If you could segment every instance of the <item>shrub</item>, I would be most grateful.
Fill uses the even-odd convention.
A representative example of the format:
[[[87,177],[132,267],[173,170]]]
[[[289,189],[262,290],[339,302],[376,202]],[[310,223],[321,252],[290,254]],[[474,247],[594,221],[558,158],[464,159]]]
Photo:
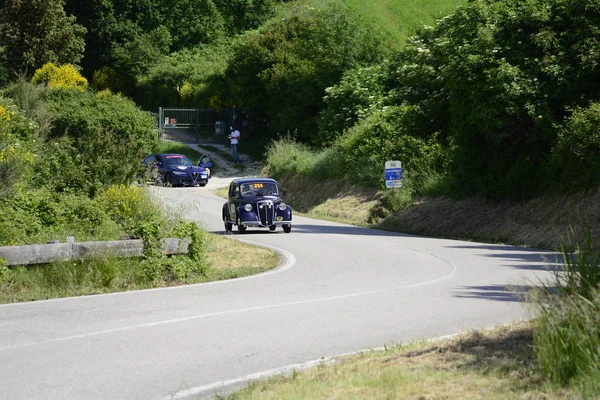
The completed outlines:
[[[150,113],[144,112],[137,108],[135,104],[119,95],[108,94],[98,97],[94,93],[60,89],[47,91],[46,98],[54,119],[53,127],[48,148],[52,150],[39,159],[34,178],[35,185],[46,185],[60,191],[85,191],[93,196],[103,185],[114,184],[125,184],[133,181],[139,172],[141,159],[154,149],[158,140],[155,128],[155,120]]]
[[[386,101],[386,88],[383,81],[386,79],[385,68],[381,65],[356,68],[345,72],[340,82],[336,85],[325,89],[325,94],[324,98],[325,106],[319,117],[319,142],[323,144],[331,143],[345,131],[361,120],[365,119],[376,110],[382,110]]]
[[[553,281],[545,285],[544,291],[535,298],[535,305],[538,315],[534,322],[534,340],[536,355],[542,371],[554,382],[566,385],[574,380],[591,382],[590,376],[597,376],[600,369],[600,256],[594,249],[589,230],[584,230],[585,242],[574,246],[570,243],[570,234],[563,243],[564,264],[561,269],[557,270]]]
[[[125,231],[115,222],[111,218],[97,202],[81,194],[55,193],[44,188],[36,189],[25,189],[8,198],[0,201],[0,245],[18,245],[40,243],[44,243],[48,240],[63,240],[67,236],[75,236],[77,241],[96,240],[112,240],[119,239]]]
[[[44,66],[37,70],[31,80],[32,84],[46,84],[50,89],[61,88],[72,88],[80,91],[84,91],[88,84],[87,79],[82,76],[72,65],[66,64],[59,67],[52,63],[47,63]]]
[[[136,186],[121,185],[111,185],[98,195],[98,201],[108,215],[115,221],[128,230],[133,231],[137,230],[140,225],[148,222],[156,220],[160,222],[162,216],[157,204],[151,198],[148,192],[143,188]]]
[[[240,39],[225,75],[225,80],[238,107],[242,109],[254,120],[264,122],[263,134],[270,140],[286,132],[297,130],[297,140],[311,144],[317,137],[317,115],[324,108],[323,99],[325,89],[337,83],[345,70],[375,61],[381,56],[380,40],[368,25],[338,3],[333,3],[321,9],[302,6],[291,9],[290,13],[282,18],[273,19],[258,30],[243,35]]]
[[[118,78],[117,72],[112,68],[107,66],[103,66],[95,71],[92,76],[92,83],[93,87],[100,91],[105,90],[109,90],[113,92],[118,92],[121,85]]]
[[[0,98],[0,199],[4,198],[14,191],[16,186],[21,178],[26,175],[34,160],[33,146],[35,142],[36,132],[36,124],[26,118],[6,99]]]
[[[563,191],[571,192],[600,186],[600,103],[592,103],[588,108],[576,108],[570,118],[565,121],[560,128],[558,140],[552,151],[549,169],[548,186],[557,185]]]
[[[342,158],[342,163],[347,179],[363,184],[383,188],[384,180],[383,171],[386,160],[398,160],[402,162],[404,175],[412,181],[414,190],[418,191],[427,175],[438,169],[443,168],[445,160],[441,146],[435,138],[428,140],[413,135],[412,123],[413,115],[419,109],[413,106],[390,107],[385,111],[375,113],[350,129],[333,144]]]

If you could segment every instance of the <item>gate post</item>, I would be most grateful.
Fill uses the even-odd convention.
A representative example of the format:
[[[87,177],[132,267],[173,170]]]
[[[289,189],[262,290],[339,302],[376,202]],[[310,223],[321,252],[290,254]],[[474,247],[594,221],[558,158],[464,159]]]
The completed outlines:
[[[164,117],[163,114],[163,108],[159,106],[158,121],[159,137],[157,138],[161,139],[162,138],[163,124]]]

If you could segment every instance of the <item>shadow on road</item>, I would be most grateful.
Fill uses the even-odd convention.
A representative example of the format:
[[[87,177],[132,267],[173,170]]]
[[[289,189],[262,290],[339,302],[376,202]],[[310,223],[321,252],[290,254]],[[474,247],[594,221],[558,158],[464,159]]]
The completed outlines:
[[[455,292],[454,296],[459,298],[480,299],[508,302],[526,302],[528,297],[532,290],[541,288],[540,287],[523,285],[488,285],[486,286],[465,286]]]
[[[565,262],[562,254],[550,251],[515,247],[502,245],[490,245],[475,243],[472,245],[466,245],[448,246],[448,248],[452,248],[473,250],[472,253],[482,257],[495,258],[505,260],[504,266],[518,269],[544,271],[561,271]]]

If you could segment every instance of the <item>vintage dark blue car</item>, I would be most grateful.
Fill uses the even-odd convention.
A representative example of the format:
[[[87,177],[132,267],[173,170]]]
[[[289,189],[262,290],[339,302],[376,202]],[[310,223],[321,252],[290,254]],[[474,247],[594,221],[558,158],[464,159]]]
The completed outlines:
[[[280,189],[278,184],[274,179],[266,178],[241,178],[233,180],[230,184],[228,194],[228,201],[223,205],[222,214],[226,233],[232,231],[233,224],[237,226],[238,233],[243,234],[248,227],[267,227],[273,232],[277,226],[281,226],[285,233],[290,233],[292,226],[292,212],[291,207],[283,202],[280,196]]]
[[[147,172],[153,180],[174,186],[193,186],[198,185],[202,187],[207,184],[210,176],[210,168],[212,168],[212,162],[210,166],[202,164],[194,165],[185,155],[179,154],[163,153],[165,154],[152,154],[146,157],[142,162]]]

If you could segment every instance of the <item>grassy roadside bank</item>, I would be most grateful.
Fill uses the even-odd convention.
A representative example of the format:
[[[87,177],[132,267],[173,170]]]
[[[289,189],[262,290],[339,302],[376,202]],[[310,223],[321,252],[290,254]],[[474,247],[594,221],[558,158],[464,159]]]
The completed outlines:
[[[598,290],[596,279],[579,278],[587,267],[574,262],[567,285],[558,291],[566,296],[554,300],[529,298],[529,305],[539,318],[485,331],[465,332],[449,339],[419,342],[386,347],[384,351],[373,351],[340,358],[312,369],[250,383],[248,388],[226,397],[231,400],[262,399],[423,399],[600,399],[600,364],[597,350],[600,346],[600,332],[598,328],[598,297],[585,298],[580,295],[580,283],[590,282]],[[312,217],[395,231],[448,238],[510,244],[555,250],[561,248],[561,240],[569,231],[572,243],[585,243],[586,225],[590,247],[583,250],[586,266],[598,264],[597,250],[600,221],[600,191],[557,197],[544,197],[525,202],[492,202],[480,199],[452,200],[447,198],[423,199],[402,212],[392,213],[386,209],[386,201],[380,193],[337,181],[323,182],[299,176],[278,179],[294,209]]]
[[[547,382],[537,367],[533,348],[531,327],[525,321],[508,326],[503,326],[489,331],[466,332],[449,339],[391,346],[384,350],[365,352],[336,359],[333,365],[319,367],[292,375],[286,378],[278,377],[264,381],[251,383],[247,389],[230,396],[230,400],[252,400],[351,399],[371,400],[388,399],[451,400],[482,399],[571,399],[594,398],[576,389],[564,389]]]
[[[178,276],[176,268],[178,264],[177,256],[170,257],[173,271],[156,279],[146,279],[143,261],[129,258],[95,259],[57,263],[35,266],[20,266],[11,270],[11,278],[0,282],[0,303],[22,302],[64,297],[89,295],[193,284],[234,278],[257,274],[275,268],[280,262],[280,256],[268,249],[253,246],[218,235],[206,234],[204,255],[205,263],[200,271],[189,273],[184,277]]]
[[[589,228],[593,242],[600,245],[600,189],[578,194],[541,197],[524,202],[508,201],[493,201],[477,198],[454,200],[446,197],[434,198],[421,198],[411,207],[399,212],[389,212],[383,195],[374,189],[367,189],[338,181],[321,182],[310,178],[296,176],[280,178],[279,182],[286,191],[286,200],[293,205],[294,209],[308,216],[382,229],[426,236],[507,244],[553,250],[561,249],[561,238],[572,232],[574,241],[580,242],[584,240],[583,233],[584,224]]]

